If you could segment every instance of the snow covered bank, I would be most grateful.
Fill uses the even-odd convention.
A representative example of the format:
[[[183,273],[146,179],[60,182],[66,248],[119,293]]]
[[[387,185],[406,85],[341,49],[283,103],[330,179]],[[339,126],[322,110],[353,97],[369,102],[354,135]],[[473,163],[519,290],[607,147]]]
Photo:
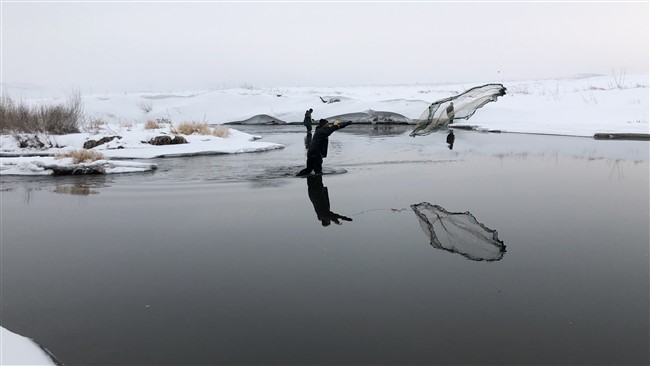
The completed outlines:
[[[0,365],[57,365],[51,354],[45,349],[40,346],[33,340],[11,332],[3,327],[0,327]]]
[[[187,135],[183,136],[187,143],[161,146],[148,144],[148,141],[158,136],[170,136],[170,125],[153,130],[145,129],[143,123],[132,126],[104,126],[101,132],[95,134],[85,133],[57,136],[41,136],[38,141],[43,140],[50,147],[42,149],[21,148],[13,136],[6,135],[0,137],[1,147],[0,154],[4,155],[0,160],[0,175],[51,175],[88,172],[105,174],[143,172],[156,169],[156,164],[128,161],[119,161],[115,159],[148,159],[162,157],[187,156],[213,154],[227,154],[262,151],[283,148],[283,145],[257,141],[260,137],[251,135],[231,129],[228,137],[219,137],[211,135]],[[92,149],[102,154],[105,159],[75,165],[70,158],[59,159],[53,156],[82,148],[87,141],[96,141],[109,136],[115,138]]]
[[[1,147],[0,154],[4,156],[33,155],[52,155],[64,153],[71,150],[82,149],[85,142],[90,140],[97,141],[104,137],[117,137],[111,141],[97,146],[92,150],[100,152],[105,156],[112,159],[149,159],[158,157],[209,154],[225,154],[271,150],[284,147],[279,144],[258,141],[261,137],[230,129],[228,137],[219,137],[211,135],[182,135],[188,144],[164,145],[152,145],[147,142],[154,138],[165,135],[172,136],[170,125],[155,129],[145,129],[144,124],[126,125],[106,125],[102,126],[96,133],[83,133],[55,136],[56,135],[38,136],[46,145],[43,149],[22,148],[13,136],[7,135],[0,136]]]
[[[265,115],[283,122],[301,122],[306,109],[313,108],[315,119],[368,111],[384,111],[396,113],[411,119],[417,119],[432,102],[458,94],[478,85],[489,83],[502,83],[507,89],[507,95],[481,109],[465,123],[487,129],[496,129],[509,132],[590,136],[600,132],[637,133],[649,133],[648,74],[619,76],[605,75],[577,76],[573,78],[520,81],[491,80],[460,84],[433,84],[333,87],[295,87],[257,88],[250,86],[231,89],[177,92],[105,93],[82,94],[84,110],[89,117],[114,125],[141,123],[153,119],[165,118],[175,122],[188,121],[206,121],[212,125],[236,121],[245,121],[255,116]],[[64,101],[66,96],[58,95],[54,98],[36,90],[26,91],[3,86],[7,95],[25,100],[49,103]]]
[[[154,164],[135,162],[111,160],[99,160],[91,162],[74,164],[70,158],[57,159],[53,157],[18,157],[16,158],[0,158],[0,175],[62,175],[85,174],[102,174],[131,173],[151,171],[156,169],[158,165]]]

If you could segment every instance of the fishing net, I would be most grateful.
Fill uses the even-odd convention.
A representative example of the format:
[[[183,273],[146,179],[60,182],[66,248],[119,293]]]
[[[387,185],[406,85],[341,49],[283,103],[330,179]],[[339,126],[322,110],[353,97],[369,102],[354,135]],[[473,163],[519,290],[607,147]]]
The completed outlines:
[[[498,97],[506,94],[506,88],[501,84],[488,84],[472,88],[459,95],[439,100],[432,103],[423,113],[417,121],[416,127],[410,134],[411,137],[428,135],[450,124],[455,120],[460,119],[468,119],[480,108],[490,102],[496,101]]]
[[[488,228],[481,223],[469,212],[462,213],[450,212],[437,205],[433,205],[427,202],[410,205],[418,218],[420,225],[425,233],[430,239],[430,244],[435,248],[459,254],[474,261],[497,261],[501,259],[506,251],[506,247],[498,237],[497,231]]]

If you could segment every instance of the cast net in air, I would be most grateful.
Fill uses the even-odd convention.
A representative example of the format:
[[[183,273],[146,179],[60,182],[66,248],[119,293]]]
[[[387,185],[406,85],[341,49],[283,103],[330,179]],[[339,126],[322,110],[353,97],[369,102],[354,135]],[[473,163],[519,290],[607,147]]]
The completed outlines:
[[[496,101],[498,97],[506,94],[506,88],[501,84],[488,84],[472,88],[459,95],[439,100],[434,102],[425,110],[417,121],[416,127],[410,134],[411,137],[427,135],[447,126],[455,120],[462,119],[468,119],[480,108],[490,102]]]
[[[433,205],[427,202],[410,205],[418,218],[421,227],[430,240],[430,244],[435,248],[459,254],[474,261],[497,261],[501,259],[506,251],[506,247],[498,237],[497,231],[488,228],[481,223],[469,212],[461,213],[448,211],[437,205]]]

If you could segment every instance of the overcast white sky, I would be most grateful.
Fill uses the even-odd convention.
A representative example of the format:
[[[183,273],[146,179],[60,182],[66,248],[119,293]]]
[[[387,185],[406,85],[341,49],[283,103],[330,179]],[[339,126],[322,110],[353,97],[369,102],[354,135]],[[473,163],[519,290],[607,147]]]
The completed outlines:
[[[571,76],[582,73],[612,74],[612,70],[648,74],[649,56],[649,2],[576,3],[490,2],[453,3],[447,2],[193,2],[1,2],[2,82],[7,83],[25,83],[56,88],[162,90],[250,85],[258,87],[352,85],[457,82],[484,82]]]

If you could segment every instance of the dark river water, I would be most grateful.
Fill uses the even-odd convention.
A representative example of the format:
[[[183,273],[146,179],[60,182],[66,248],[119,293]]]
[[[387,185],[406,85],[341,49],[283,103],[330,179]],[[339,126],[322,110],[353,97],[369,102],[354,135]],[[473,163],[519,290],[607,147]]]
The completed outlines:
[[[157,172],[96,177],[2,177],[1,292],[2,327],[37,340],[68,365],[123,364],[649,364],[649,170],[647,141],[603,141],[571,137],[457,132],[453,151],[446,146],[444,133],[410,139],[406,126],[377,130],[354,125],[331,135],[326,173],[320,180],[292,177],[305,163],[304,133],[300,127],[244,127],[240,129],[286,145],[285,149],[260,153],[159,159]],[[430,227],[414,212],[417,205],[444,210],[427,213],[433,222],[442,212],[461,213]],[[316,214],[322,210],[341,219],[325,227]],[[490,242],[473,234],[482,227],[495,237]],[[454,226],[453,218],[463,219],[468,226]],[[457,232],[449,240],[445,231],[453,226]]]

